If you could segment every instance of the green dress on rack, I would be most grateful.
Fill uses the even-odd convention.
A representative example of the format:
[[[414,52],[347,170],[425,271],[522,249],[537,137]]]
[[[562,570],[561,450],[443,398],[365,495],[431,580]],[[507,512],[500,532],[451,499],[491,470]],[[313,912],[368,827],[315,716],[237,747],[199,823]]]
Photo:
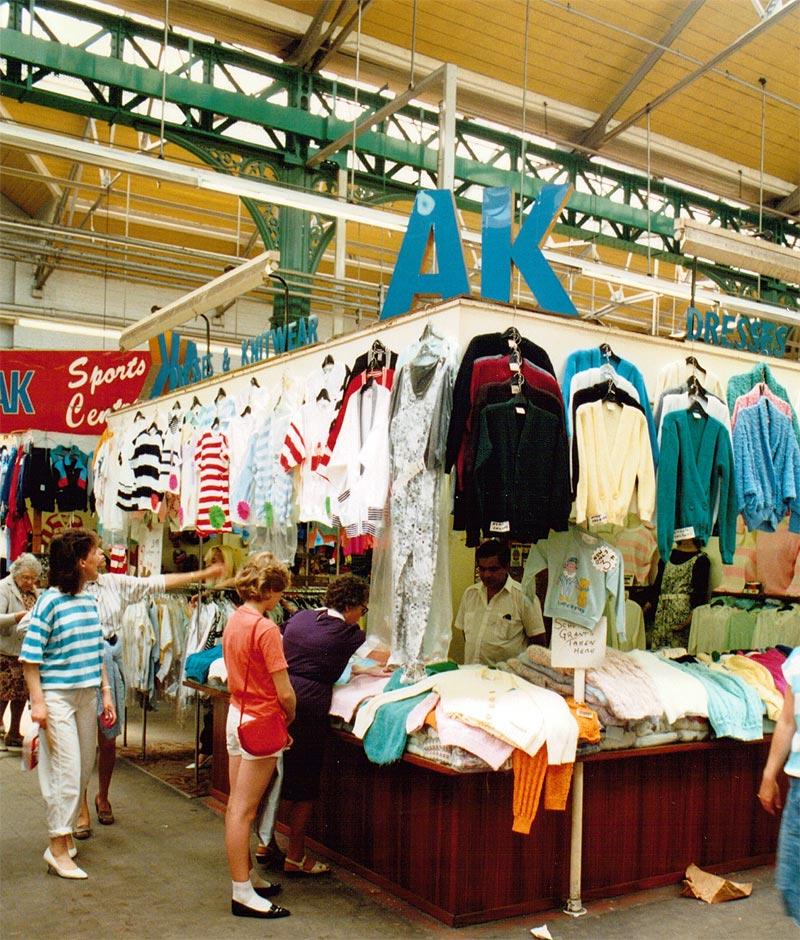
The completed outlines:
[[[654,623],[649,645],[651,649],[686,646],[693,607],[692,595],[696,590],[694,583],[694,568],[700,558],[708,558],[701,551],[684,560],[679,562],[674,562],[675,552],[664,566]]]

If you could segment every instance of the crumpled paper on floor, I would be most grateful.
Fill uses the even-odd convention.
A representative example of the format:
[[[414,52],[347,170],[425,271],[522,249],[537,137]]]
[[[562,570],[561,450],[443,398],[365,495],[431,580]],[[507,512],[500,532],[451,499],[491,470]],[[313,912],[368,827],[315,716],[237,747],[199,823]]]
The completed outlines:
[[[531,931],[532,936],[541,940],[553,940],[548,928],[546,925],[541,925],[543,926],[531,928],[530,933]]]
[[[705,871],[691,863],[686,869],[685,878],[681,892],[683,896],[697,898],[711,904],[744,898],[750,896],[752,889],[752,883],[737,883]]]

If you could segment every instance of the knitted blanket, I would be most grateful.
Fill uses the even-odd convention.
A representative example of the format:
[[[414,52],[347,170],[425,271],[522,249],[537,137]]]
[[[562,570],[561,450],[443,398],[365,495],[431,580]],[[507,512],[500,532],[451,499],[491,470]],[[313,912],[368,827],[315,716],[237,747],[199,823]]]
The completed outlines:
[[[626,654],[608,647],[603,665],[586,670],[586,683],[595,687],[604,694],[610,711],[620,720],[635,720],[651,716],[658,717],[664,712],[664,706],[649,675]],[[551,652],[544,647],[532,645],[525,651],[532,663],[547,667],[564,675],[572,675],[571,670],[556,670],[551,665]]]
[[[516,674],[535,685],[557,692],[566,698],[574,695],[574,684],[571,676],[565,676],[555,670],[533,665],[527,658],[524,651],[519,656],[508,661],[499,667]],[[605,697],[600,691],[587,683],[584,697],[587,705],[595,711],[604,727],[611,725],[623,725],[624,723],[608,709]]]

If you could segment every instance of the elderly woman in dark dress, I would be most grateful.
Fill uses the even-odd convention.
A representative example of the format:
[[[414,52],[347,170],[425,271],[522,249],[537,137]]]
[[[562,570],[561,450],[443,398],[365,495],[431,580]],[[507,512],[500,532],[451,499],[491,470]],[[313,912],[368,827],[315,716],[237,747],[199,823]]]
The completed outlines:
[[[317,796],[329,724],[328,716],[334,684],[344,670],[349,660],[367,637],[357,624],[367,611],[368,585],[363,578],[345,574],[331,582],[326,593],[324,609],[298,611],[286,623],[283,636],[284,652],[288,664],[289,676],[297,698],[296,718],[290,729],[294,744],[284,754],[284,776],[280,817],[289,827],[289,841],[283,869],[287,875],[312,876],[329,873],[330,867],[305,855],[305,831]]]

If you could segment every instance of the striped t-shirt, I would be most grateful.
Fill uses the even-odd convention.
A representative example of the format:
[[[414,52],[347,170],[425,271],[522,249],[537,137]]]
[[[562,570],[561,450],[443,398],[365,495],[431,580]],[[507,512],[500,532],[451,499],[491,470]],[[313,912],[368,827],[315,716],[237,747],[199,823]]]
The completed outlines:
[[[123,613],[126,608],[141,601],[152,594],[166,591],[165,577],[161,575],[140,578],[127,575],[100,573],[96,581],[90,582],[85,586],[85,592],[96,601],[99,616],[104,638],[113,637],[121,626]]]
[[[31,613],[29,626],[23,642],[19,658],[23,662],[39,664],[42,689],[71,689],[100,686],[103,642],[101,626],[96,601],[86,593],[75,595],[64,594],[55,588],[51,588],[40,595]]]
[[[793,693],[794,703],[795,730],[791,743],[790,753],[784,768],[786,774],[795,778],[800,778],[800,647],[796,647],[783,665],[782,670],[784,676]]]

